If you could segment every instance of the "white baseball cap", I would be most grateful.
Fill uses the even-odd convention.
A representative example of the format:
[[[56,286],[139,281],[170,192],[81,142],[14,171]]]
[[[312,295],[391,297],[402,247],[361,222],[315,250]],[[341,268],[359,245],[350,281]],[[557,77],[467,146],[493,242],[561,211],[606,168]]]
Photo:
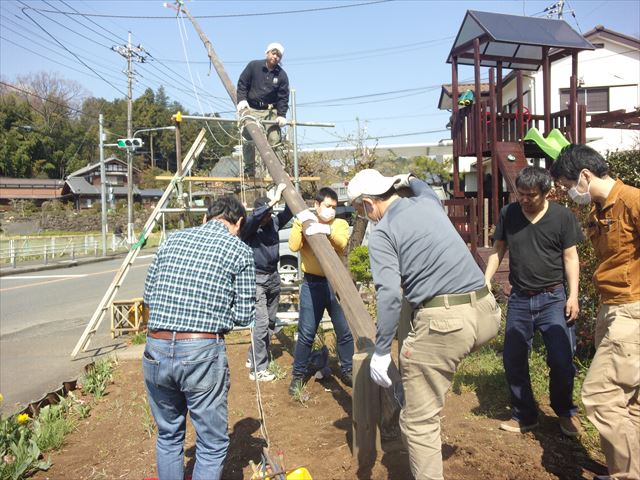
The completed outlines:
[[[394,177],[385,177],[378,171],[374,169],[365,169],[358,172],[349,183],[347,187],[347,194],[350,202],[352,202],[362,195],[381,195],[389,191],[395,182]]]
[[[284,48],[280,43],[274,42],[268,45],[265,51],[265,55],[275,49],[279,51],[281,56],[285,55],[284,54]]]

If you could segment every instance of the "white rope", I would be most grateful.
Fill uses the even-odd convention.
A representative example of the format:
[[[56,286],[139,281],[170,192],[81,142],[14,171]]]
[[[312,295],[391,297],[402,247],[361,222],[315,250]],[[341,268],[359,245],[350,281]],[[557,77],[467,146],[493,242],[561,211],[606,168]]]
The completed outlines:
[[[253,375],[254,373],[254,381],[256,385],[256,398],[260,419],[260,429],[263,436],[267,444],[268,448],[270,444],[262,400],[260,386],[260,382],[258,378],[257,366],[256,362],[253,333],[254,327],[250,327],[251,349],[251,354],[252,360],[251,360]]]
[[[181,42],[192,87],[201,115],[205,116],[205,113],[194,81],[190,63],[190,61],[186,47],[186,42],[187,32],[186,27],[184,24],[184,16],[179,14],[176,18],[180,35]],[[219,146],[223,147],[215,137],[209,126],[209,122],[205,121],[205,124],[209,133],[213,139]],[[212,110],[213,111],[212,105],[209,105]]]

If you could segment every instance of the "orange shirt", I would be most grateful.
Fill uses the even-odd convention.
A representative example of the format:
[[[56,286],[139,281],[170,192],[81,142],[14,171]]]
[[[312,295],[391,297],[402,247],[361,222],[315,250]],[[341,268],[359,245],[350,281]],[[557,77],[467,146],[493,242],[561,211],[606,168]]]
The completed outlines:
[[[617,180],[602,207],[594,205],[590,213],[587,228],[587,233],[593,244],[598,263],[594,276],[594,282],[601,296],[602,304],[622,304],[634,302],[640,300],[640,190]]]

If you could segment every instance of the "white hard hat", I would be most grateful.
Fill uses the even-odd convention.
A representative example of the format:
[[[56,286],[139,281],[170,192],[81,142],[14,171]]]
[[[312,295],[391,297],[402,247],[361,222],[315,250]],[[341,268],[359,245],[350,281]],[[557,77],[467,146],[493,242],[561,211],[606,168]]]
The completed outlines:
[[[279,51],[282,57],[284,54],[284,48],[280,43],[274,42],[268,45],[265,51],[265,55],[275,49]]]
[[[350,203],[362,195],[381,195],[389,191],[396,180],[392,177],[385,177],[378,171],[374,169],[365,169],[358,172],[349,183],[347,187],[347,193]]]

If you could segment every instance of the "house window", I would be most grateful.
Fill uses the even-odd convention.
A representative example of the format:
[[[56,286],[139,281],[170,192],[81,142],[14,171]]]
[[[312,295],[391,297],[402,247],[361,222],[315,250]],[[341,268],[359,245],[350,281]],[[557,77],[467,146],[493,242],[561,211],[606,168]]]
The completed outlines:
[[[609,111],[609,87],[599,87],[595,88],[577,88],[578,104],[587,106],[587,113],[600,113]],[[568,108],[570,99],[570,89],[560,89],[560,104],[566,108]]]
[[[518,108],[518,102],[516,98],[507,104],[505,109],[506,113],[515,113]],[[530,95],[530,91],[528,90],[523,93],[523,104],[526,109],[531,109]]]

